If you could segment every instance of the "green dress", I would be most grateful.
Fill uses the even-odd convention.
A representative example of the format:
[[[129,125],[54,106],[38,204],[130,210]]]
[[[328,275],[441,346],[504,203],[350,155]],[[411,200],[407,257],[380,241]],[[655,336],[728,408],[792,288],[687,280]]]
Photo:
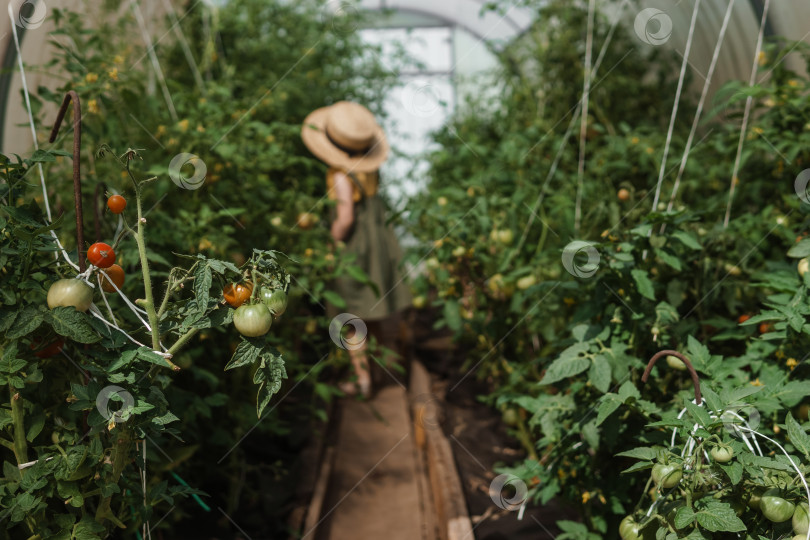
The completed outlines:
[[[356,256],[354,263],[366,273],[377,290],[349,276],[342,276],[336,279],[334,284],[335,290],[346,303],[346,307],[339,309],[334,306],[329,305],[330,317],[342,312],[350,313],[363,320],[370,321],[379,320],[401,311],[411,305],[411,296],[409,288],[399,267],[402,259],[401,249],[392,227],[386,223],[386,205],[378,194],[367,196],[354,174],[348,173],[361,195],[359,201],[354,202],[354,222],[345,241],[345,252]]]

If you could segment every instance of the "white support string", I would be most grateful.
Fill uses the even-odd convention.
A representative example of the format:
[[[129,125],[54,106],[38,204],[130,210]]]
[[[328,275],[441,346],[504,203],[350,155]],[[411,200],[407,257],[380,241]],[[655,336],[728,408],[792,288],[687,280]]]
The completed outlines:
[[[179,120],[174,104],[156,54],[154,50],[154,46],[137,0],[130,0],[130,4],[138,24],[144,42],[147,47],[147,53],[149,57],[154,71],[160,83],[162,92],[168,108],[174,122]]]
[[[702,0],[696,0],[694,7],[686,43],[673,107],[672,111],[659,172],[659,175],[652,205],[652,211],[656,210],[659,202],[661,189],[666,169],[667,159],[674,131],[674,126],[678,111],[680,99],[684,84],[687,66],[696,26],[697,17],[699,9]],[[650,236],[653,230],[650,229]],[[646,258],[646,249],[644,255]]]
[[[25,73],[21,50],[12,3],[9,3],[8,7],[13,37],[16,49],[18,62],[20,70],[22,87],[26,105],[29,123],[31,129],[34,148],[38,150],[39,148],[30,100],[30,95],[28,90],[27,79]],[[48,223],[52,223],[52,217],[43,170],[42,163],[38,162],[37,164]],[[61,244],[54,230],[49,231],[56,243],[59,251],[53,254],[58,261],[60,250],[68,264],[78,271],[79,267],[70,259],[69,255],[65,249]]]
[[[567,143],[575,125],[577,118],[582,106],[581,101],[575,108],[572,117],[566,130],[551,166],[533,206],[532,206],[530,215],[518,245],[522,245],[528,235],[535,218],[537,210],[543,202],[546,190],[557,169]],[[597,73],[603,59],[614,34],[614,31],[621,17],[621,10],[628,4],[629,0],[624,0],[620,6],[620,11],[615,20],[608,34],[592,70],[593,76]]]
[[[592,57],[595,11],[595,0],[589,0],[586,43],[582,104],[580,120],[580,138],[579,158],[577,174],[577,187],[575,207],[574,224],[575,235],[579,233],[581,220],[582,193],[584,186],[585,155],[590,92],[592,72]]]
[[[728,227],[733,199],[739,179],[738,174],[741,161],[742,150],[753,101],[753,97],[749,95],[747,99],[740,132],[735,160],[730,186],[727,207],[723,224],[724,229]],[[753,64],[749,81],[749,88],[753,87],[756,82],[759,64],[759,57],[762,50],[764,38],[764,34],[770,2],[770,0],[765,0],[763,8],[763,12],[755,51]]]
[[[672,211],[677,194],[687,163],[693,142],[715,70],[719,57],[720,53],[729,24],[731,16],[736,0],[729,0],[728,6],[724,17],[710,64],[705,80],[686,145],[667,208],[667,211]]]
[[[777,446],[784,454],[796,472],[805,489],[807,497],[808,513],[810,513],[810,487],[801,470],[781,444],[775,440],[753,429],[743,417],[733,410],[729,409],[721,412],[719,416],[710,412],[710,419],[721,419],[728,414],[741,421],[740,425],[733,423],[725,424],[738,434],[751,452],[761,457],[764,453],[758,443],[757,436],[767,440]],[[696,423],[690,432],[688,441],[680,455],[685,458],[692,455],[696,442],[693,435],[700,426]],[[671,447],[675,447],[678,428],[674,428],[671,440]],[[651,504],[646,516],[651,516],[654,508],[663,497]],[[676,418],[680,419],[686,414],[687,409],[683,408]],[[708,464],[712,461],[704,449],[704,456]],[[810,540],[810,530],[808,530],[804,540]],[[696,404],[696,400],[692,400],[692,404]]]

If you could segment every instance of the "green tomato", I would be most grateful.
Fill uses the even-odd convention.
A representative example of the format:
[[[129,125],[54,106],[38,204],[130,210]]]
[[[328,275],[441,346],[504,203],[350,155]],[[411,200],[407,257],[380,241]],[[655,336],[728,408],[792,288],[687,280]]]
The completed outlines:
[[[627,515],[621,522],[619,528],[619,533],[622,540],[641,540],[647,536],[642,530],[644,528],[641,523],[637,522],[632,515]]]
[[[713,460],[718,463],[728,463],[733,458],[734,452],[732,448],[727,446],[716,446],[711,448],[710,453]]]
[[[795,510],[795,504],[787,500],[782,497],[783,493],[779,488],[771,488],[762,495],[760,503],[760,509],[764,517],[775,523],[780,523],[791,519]]]
[[[517,426],[519,422],[519,414],[517,410],[513,408],[508,408],[503,413],[503,420],[507,425],[512,426]]]
[[[260,296],[261,300],[273,314],[277,317],[281,316],[285,312],[287,305],[287,294],[282,290],[276,290],[262,289]]]
[[[677,464],[669,464],[657,463],[652,470],[652,478],[654,483],[661,488],[668,489],[677,485],[682,477],[682,466]]]
[[[49,308],[72,306],[79,311],[86,312],[90,307],[93,301],[93,289],[83,281],[78,279],[60,279],[53,283],[48,290],[47,301]]]
[[[233,318],[234,325],[243,336],[250,337],[258,337],[266,334],[269,330],[272,324],[272,316],[268,308],[263,304],[245,305],[238,307]]]
[[[669,355],[666,358],[666,362],[670,368],[680,371],[687,371],[687,367],[685,363],[679,358],[675,356]]]
[[[796,508],[792,518],[792,526],[796,534],[800,535],[804,538],[810,528],[810,515],[808,512],[808,506],[804,503],[800,503]]]

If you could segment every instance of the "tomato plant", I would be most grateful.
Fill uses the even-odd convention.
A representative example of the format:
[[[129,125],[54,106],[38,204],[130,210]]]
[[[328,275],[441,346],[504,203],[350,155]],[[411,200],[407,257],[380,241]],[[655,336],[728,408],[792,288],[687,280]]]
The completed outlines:
[[[121,288],[124,270],[116,264],[103,269],[97,264],[111,248],[107,244],[88,249],[88,258],[95,266],[77,276],[73,259],[55,243],[61,231],[59,221],[49,225],[37,202],[25,203],[26,175],[33,163],[53,161],[54,154],[45,152],[15,163],[2,156],[0,198],[20,203],[0,207],[0,233],[10,241],[2,256],[0,319],[0,383],[7,387],[9,400],[0,432],[0,444],[9,452],[0,486],[0,505],[10,509],[5,526],[12,536],[103,538],[116,528],[153,520],[152,508],[166,497],[188,496],[203,493],[183,483],[144,491],[139,472],[144,462],[133,461],[141,442],[175,431],[166,425],[178,421],[164,395],[180,367],[171,360],[202,330],[228,326],[235,311],[217,301],[223,284],[246,278],[261,280],[274,287],[289,285],[289,276],[277,261],[278,252],[255,250],[240,269],[232,263],[200,256],[182,257],[186,264],[169,270],[161,297],[154,296],[147,244],[147,223],[142,217],[142,200],[153,178],[138,179],[128,165],[140,156],[130,149],[117,159],[135,191],[138,220],[134,229],[125,223],[115,244],[133,237],[141,269],[142,316],[125,309],[116,310],[115,325],[107,321],[98,306],[109,306],[102,271]],[[254,410],[260,415],[286,375],[280,352],[266,341],[254,339],[237,347],[227,367],[254,366],[253,379],[259,388]],[[102,285],[95,293],[90,278],[96,272]],[[105,146],[98,157],[115,154]],[[56,362],[57,353],[72,361]]]

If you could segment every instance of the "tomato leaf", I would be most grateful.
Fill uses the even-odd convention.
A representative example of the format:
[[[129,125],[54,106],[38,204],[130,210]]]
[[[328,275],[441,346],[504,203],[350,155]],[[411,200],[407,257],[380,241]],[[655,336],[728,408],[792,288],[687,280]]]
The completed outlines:
[[[329,290],[324,290],[322,295],[327,301],[338,309],[344,309],[347,305],[344,299],[340,295],[333,291]]]
[[[623,404],[623,400],[621,400],[617,394],[609,393],[603,396],[598,406],[596,424],[598,426],[602,424],[605,420]]]
[[[790,441],[795,448],[807,457],[810,458],[810,437],[802,426],[795,420],[789,411],[786,418],[786,425]]]
[[[212,283],[212,274],[211,269],[206,261],[205,263],[200,263],[200,266],[195,270],[194,277],[194,292],[198,311],[204,311],[207,307],[210,294],[209,294]]]
[[[16,318],[17,324],[11,327],[5,336],[10,339],[15,339],[26,335],[36,330],[43,321],[43,313],[33,305],[29,305],[19,312],[19,316]],[[61,308],[59,309],[68,309],[75,312],[75,307]]]
[[[610,365],[605,357],[601,355],[596,355],[593,360],[589,373],[589,379],[595,387],[603,393],[605,393],[609,390],[611,382],[611,370]]]
[[[805,238],[790,248],[787,253],[788,256],[794,258],[802,258],[810,256],[810,238]]]
[[[739,462],[735,461],[728,464],[720,464],[720,467],[725,471],[733,485],[737,485],[742,478],[743,472],[743,467]]]
[[[642,296],[651,300],[655,300],[654,290],[652,281],[649,278],[648,272],[646,270],[638,269],[631,270],[631,274],[636,284],[638,291]]]
[[[87,344],[96,343],[102,339],[93,328],[89,321],[89,316],[84,313],[78,311],[72,307],[57,307],[45,313],[45,319],[53,328],[57,333],[79,343]]]
[[[737,516],[730,504],[715,500],[700,499],[695,503],[695,507],[699,510],[695,513],[695,517],[700,526],[711,532],[741,532],[746,530],[746,526]],[[678,526],[676,513],[676,527]]]
[[[237,346],[231,359],[225,367],[224,370],[232,369],[254,363],[259,359],[262,351],[259,345],[260,341],[243,338],[240,344]]]

